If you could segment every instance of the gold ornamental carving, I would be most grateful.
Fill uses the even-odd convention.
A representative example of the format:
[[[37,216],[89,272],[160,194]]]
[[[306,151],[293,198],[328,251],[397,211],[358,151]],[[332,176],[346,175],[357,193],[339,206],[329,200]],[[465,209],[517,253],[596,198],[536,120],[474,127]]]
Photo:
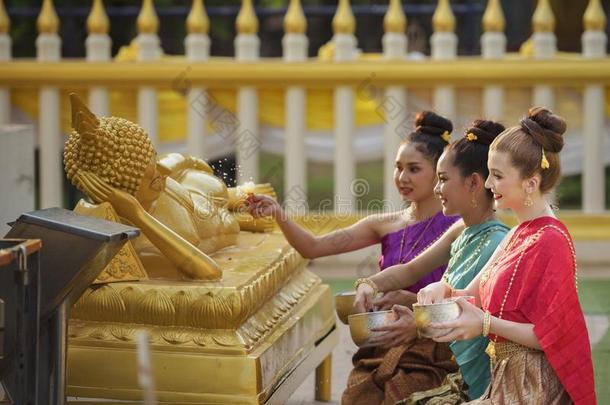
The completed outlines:
[[[434,32],[454,32],[456,23],[454,15],[451,8],[449,0],[439,0],[437,7],[432,17],[432,21]]]
[[[43,0],[41,11],[38,17],[36,22],[37,28],[39,34],[56,34],[59,30],[59,19],[56,13],[52,0]]]
[[[256,16],[252,2],[252,0],[242,0],[242,5],[238,14],[236,21],[236,29],[239,34],[248,34],[252,35],[258,33],[258,20]]]
[[[383,20],[384,26],[384,31],[387,33],[397,33],[404,34],[406,30],[407,24],[407,20],[402,7],[401,0],[390,0],[389,6]]]
[[[333,34],[355,34],[356,21],[354,16],[350,5],[349,0],[339,0],[339,3],[337,9],[332,21]]]
[[[187,17],[186,24],[188,34],[208,34],[209,30],[209,19],[206,12],[203,4],[203,0],[193,0],[191,9]]]
[[[90,34],[107,34],[109,30],[110,23],[107,14],[106,14],[102,0],[94,0],[92,8],[86,22],[89,35]]]
[[[505,19],[500,2],[500,0],[489,0],[487,7],[483,15],[483,19],[482,20],[484,32],[504,32],[505,28]]]
[[[604,31],[606,27],[607,21],[603,8],[601,4],[600,0],[590,0],[588,5],[583,16],[583,23],[586,31]]]
[[[305,34],[307,27],[307,21],[303,12],[300,0],[290,0],[289,6],[286,13],[283,24],[285,33],[298,34]]]

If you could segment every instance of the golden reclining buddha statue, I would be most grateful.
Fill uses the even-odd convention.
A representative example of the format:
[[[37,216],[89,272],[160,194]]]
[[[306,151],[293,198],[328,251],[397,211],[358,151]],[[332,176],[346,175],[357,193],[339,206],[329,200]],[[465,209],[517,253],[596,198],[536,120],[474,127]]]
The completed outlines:
[[[127,243],[74,306],[69,328],[68,373],[68,394],[80,398],[138,401],[143,397],[138,382],[136,354],[136,330],[146,329],[150,337],[152,366],[159,403],[282,403],[316,366],[321,393],[329,393],[330,352],[336,343],[335,318],[330,290],[318,277],[305,268],[306,262],[287,242],[271,220],[255,219],[243,211],[244,189],[227,187],[203,160],[174,153],[158,157],[148,136],[140,126],[121,118],[95,116],[76,95],[72,94],[72,131],[64,149],[64,163],[67,176],[91,201],[78,201],[75,212],[138,226],[142,236]],[[276,196],[269,184],[259,184],[248,191]]]

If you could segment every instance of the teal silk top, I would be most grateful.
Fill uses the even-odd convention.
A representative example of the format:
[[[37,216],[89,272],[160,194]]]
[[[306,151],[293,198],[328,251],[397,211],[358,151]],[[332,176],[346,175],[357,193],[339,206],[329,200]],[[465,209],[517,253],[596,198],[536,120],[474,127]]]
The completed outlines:
[[[483,268],[510,228],[497,220],[491,220],[480,224],[467,227],[451,245],[451,254],[447,270],[443,278],[455,289],[464,289]],[[490,382],[491,377],[490,368],[490,359],[485,352],[488,342],[487,337],[479,336],[479,337],[463,341],[454,341],[449,345],[454,354],[464,380],[468,385],[470,398],[474,399],[479,397],[483,394]]]

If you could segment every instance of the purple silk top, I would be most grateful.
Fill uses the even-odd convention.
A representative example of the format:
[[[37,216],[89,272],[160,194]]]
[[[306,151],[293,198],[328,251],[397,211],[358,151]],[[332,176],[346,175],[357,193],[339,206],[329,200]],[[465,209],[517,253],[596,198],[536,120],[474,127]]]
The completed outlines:
[[[451,225],[459,219],[459,216],[445,217],[441,210],[432,218],[428,227],[426,228],[428,221],[426,220],[410,225],[406,229],[403,249],[402,253],[403,257],[403,263],[406,263],[418,255],[437,240]],[[381,240],[382,252],[379,262],[380,270],[382,271],[391,266],[398,264],[400,260],[400,244],[404,229],[402,229],[384,235]],[[423,277],[416,283],[405,289],[416,294],[422,288],[429,284],[440,280],[446,268],[446,264],[437,268],[430,273]],[[411,251],[412,247],[417,241],[417,246]],[[420,234],[426,229],[426,231],[424,235]]]

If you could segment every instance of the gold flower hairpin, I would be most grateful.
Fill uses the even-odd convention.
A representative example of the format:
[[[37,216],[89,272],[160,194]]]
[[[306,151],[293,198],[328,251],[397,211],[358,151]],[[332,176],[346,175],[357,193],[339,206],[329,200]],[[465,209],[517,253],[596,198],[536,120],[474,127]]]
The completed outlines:
[[[550,167],[550,165],[546,157],[544,150],[544,148],[542,148],[542,152],[541,167],[543,170],[551,168]]]
[[[474,133],[470,132],[468,133],[467,133],[466,137],[468,141],[472,142],[478,139],[478,138]]]
[[[441,137],[445,142],[449,143],[450,141],[450,136],[449,131],[444,131]]]

